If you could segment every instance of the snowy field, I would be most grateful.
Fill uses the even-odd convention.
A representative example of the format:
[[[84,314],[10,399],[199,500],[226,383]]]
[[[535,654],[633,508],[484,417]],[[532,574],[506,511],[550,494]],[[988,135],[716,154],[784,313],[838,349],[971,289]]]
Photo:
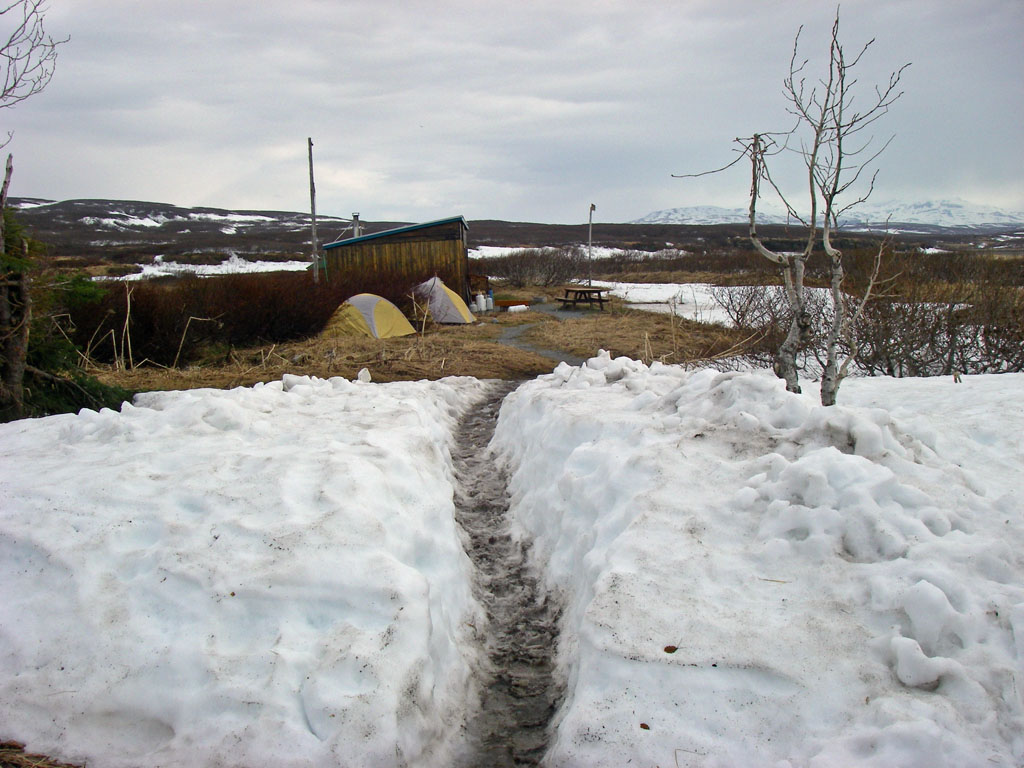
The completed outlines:
[[[701,322],[732,326],[733,322],[726,311],[715,298],[715,291],[727,292],[738,289],[731,286],[718,286],[702,283],[644,283],[601,281],[595,280],[592,285],[608,288],[610,295],[621,299],[631,308],[660,313],[673,313],[677,316]],[[820,294],[820,301],[830,302],[830,297],[827,289],[808,287],[804,289],[808,296]]]
[[[1019,495],[1024,486],[1024,375],[928,379],[857,379],[844,382],[837,408],[816,405],[816,392],[792,396],[768,373],[693,372],[601,356],[526,383],[505,401],[492,446],[498,463],[508,468],[516,530],[535,539],[535,562],[568,595],[559,665],[569,682],[548,761],[551,766],[1018,766],[1024,763],[1024,533]],[[475,706],[476,628],[482,625],[453,513],[452,429],[487,385],[474,379],[378,384],[291,377],[251,388],[146,394],[122,409],[0,424],[0,738],[27,741],[29,749],[100,768],[120,766],[445,766],[457,762],[463,717]]]
[[[469,258],[482,259],[503,257],[513,253],[525,250],[562,250],[551,246],[543,246],[539,247],[531,246],[524,247],[492,246],[477,246],[469,250]],[[589,257],[596,260],[639,253],[634,250],[599,246],[591,246]],[[669,258],[686,255],[686,251],[669,246],[659,251],[647,253],[647,255]],[[580,250],[585,256],[587,253],[587,247],[584,243],[572,247]]]
[[[611,296],[619,298],[632,308],[661,313],[673,313],[677,316],[700,322],[717,323],[728,326],[732,324],[728,314],[715,300],[713,294],[714,286],[710,284],[694,283],[681,284],[677,283],[639,283],[603,281],[595,280],[592,285],[608,288]]]
[[[159,277],[195,275],[203,277],[218,275],[283,271],[303,271],[310,268],[310,260],[284,261],[250,261],[233,254],[229,258],[217,264],[188,264],[165,260],[162,256],[156,256],[151,263],[137,264],[141,271],[115,278],[101,278],[99,279],[124,281],[145,280]]]
[[[250,215],[234,213],[223,214],[192,212],[185,216],[171,216],[159,215],[148,217],[135,216],[121,211],[114,211],[113,217],[101,218],[87,216],[79,219],[82,225],[119,230],[128,230],[139,227],[152,228],[159,227],[168,222],[177,222],[198,221],[223,223],[222,231],[226,234],[234,234],[240,225],[274,221],[273,217],[261,215]]]

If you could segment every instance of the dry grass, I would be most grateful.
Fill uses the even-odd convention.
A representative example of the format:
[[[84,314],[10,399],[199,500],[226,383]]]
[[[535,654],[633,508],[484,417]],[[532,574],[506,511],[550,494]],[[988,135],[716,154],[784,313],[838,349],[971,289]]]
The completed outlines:
[[[558,322],[554,317],[548,314],[534,311],[526,311],[524,312],[511,312],[501,313],[496,319],[495,325],[500,333],[501,327],[508,326],[516,326],[550,322],[554,323]]]
[[[29,754],[24,753],[24,745],[17,742],[9,741],[0,743],[0,768],[79,768],[70,764],[53,761],[41,755]]]
[[[492,284],[495,299],[519,299],[530,300],[544,295],[551,292],[551,288],[528,286],[520,288],[503,283],[495,280]]]
[[[376,382],[433,379],[459,374],[481,378],[524,379],[552,371],[551,359],[502,344],[497,340],[505,326],[531,325],[519,339],[536,347],[588,358],[601,349],[649,362],[692,363],[723,355],[743,341],[740,332],[649,312],[627,309],[613,303],[610,311],[583,311],[558,318],[540,312],[502,313],[481,318],[481,322],[463,326],[427,326],[418,335],[385,340],[350,336],[318,337],[302,341],[240,349],[212,349],[192,366],[175,369],[149,365],[126,370],[112,366],[95,366],[89,371],[102,382],[134,391],[237,387],[278,380],[285,374],[354,378],[364,366]],[[544,296],[544,288],[516,290],[524,298]]]
[[[549,323],[539,324],[524,333],[523,340],[540,347],[564,349],[580,357],[593,356],[599,349],[605,349],[614,356],[626,356],[649,363],[655,360],[668,363],[692,363],[720,356],[734,349],[745,338],[738,330],[703,324],[667,315],[614,306],[607,312],[588,311],[553,324]]]
[[[364,366],[369,370],[374,381],[433,379],[454,375],[510,379],[528,378],[551,371],[551,361],[538,355],[498,344],[495,340],[501,329],[499,323],[483,323],[478,325],[435,328],[420,335],[381,340],[349,336],[319,337],[299,342],[233,350],[209,357],[195,365],[180,369],[145,366],[127,370],[106,366],[96,367],[90,372],[103,382],[134,391],[201,388],[230,388],[278,380],[286,373],[326,378],[337,376],[353,379]]]

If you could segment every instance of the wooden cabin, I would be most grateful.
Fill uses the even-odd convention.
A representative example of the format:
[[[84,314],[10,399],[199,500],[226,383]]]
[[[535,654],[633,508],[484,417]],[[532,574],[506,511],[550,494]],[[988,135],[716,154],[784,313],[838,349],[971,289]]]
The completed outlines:
[[[426,223],[409,225],[329,243],[323,246],[325,268],[328,275],[359,273],[389,273],[397,277],[408,277],[412,280],[424,280],[434,276],[440,277],[448,287],[469,300],[467,232],[468,226],[462,215]]]

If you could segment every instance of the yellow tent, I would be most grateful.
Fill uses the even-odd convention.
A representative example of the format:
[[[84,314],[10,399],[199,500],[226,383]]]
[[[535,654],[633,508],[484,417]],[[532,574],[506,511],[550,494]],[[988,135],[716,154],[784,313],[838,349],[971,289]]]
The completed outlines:
[[[351,297],[343,303],[330,319],[323,333],[328,336],[345,335],[361,335],[379,338],[387,338],[414,334],[415,330],[397,307],[386,299],[377,295],[364,293]]]

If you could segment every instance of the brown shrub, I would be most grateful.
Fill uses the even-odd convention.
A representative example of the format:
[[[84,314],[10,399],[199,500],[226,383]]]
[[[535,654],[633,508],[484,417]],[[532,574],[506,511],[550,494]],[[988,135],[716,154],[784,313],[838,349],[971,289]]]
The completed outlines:
[[[366,292],[379,294],[406,310],[411,309],[411,287],[431,276],[382,273],[370,275],[332,275],[315,284],[310,272],[273,272],[200,278],[195,276],[113,284],[101,301],[73,307],[69,312],[74,330],[74,341],[91,357],[102,362],[122,362],[129,365],[148,360],[161,365],[182,365],[199,357],[202,349],[220,345],[225,353],[232,348],[263,343],[279,343],[317,335],[340,304],[354,294]]]

